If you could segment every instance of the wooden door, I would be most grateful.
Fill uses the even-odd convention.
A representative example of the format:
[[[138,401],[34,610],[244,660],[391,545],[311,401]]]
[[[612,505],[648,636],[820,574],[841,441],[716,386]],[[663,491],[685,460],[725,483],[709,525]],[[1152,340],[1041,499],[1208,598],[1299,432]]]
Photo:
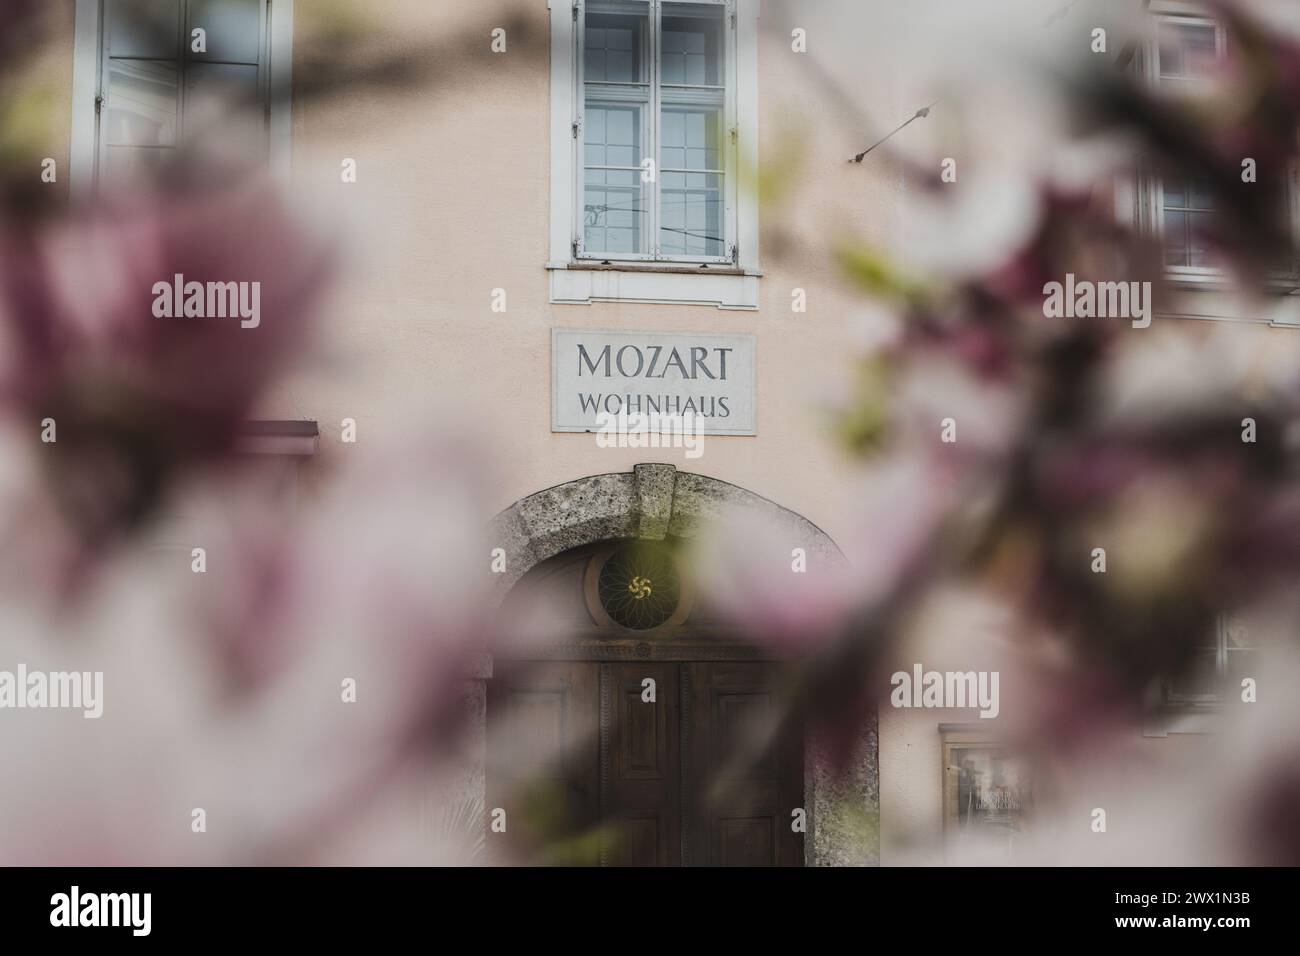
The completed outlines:
[[[802,806],[802,748],[798,732],[784,732],[762,746],[754,738],[775,714],[780,665],[771,663],[551,662],[499,665],[488,694],[488,806],[507,809],[507,845],[532,862],[619,866],[738,865],[745,866],[802,865],[802,835],[791,832],[792,811]]]
[[[690,865],[737,866],[800,866],[803,861],[803,835],[792,830],[793,811],[803,806],[803,767],[801,735],[797,727],[782,726],[779,696],[780,665],[764,663],[702,662],[682,665],[689,728],[685,736],[686,789],[689,799],[686,853]]]
[[[581,839],[599,823],[599,754],[596,748],[599,724],[599,693],[597,665],[583,662],[523,662],[498,665],[488,685],[487,764],[485,809],[489,818],[489,849],[502,850],[507,858],[547,864],[591,864],[597,857]],[[493,810],[505,810],[505,832],[495,832],[490,828]]]
[[[601,864],[631,866],[680,866],[682,790],[680,736],[679,665],[669,664],[640,664],[602,663],[602,692],[609,698],[602,704],[601,753]],[[655,681],[651,687],[644,684],[647,679]],[[646,700],[653,689],[654,701]]]

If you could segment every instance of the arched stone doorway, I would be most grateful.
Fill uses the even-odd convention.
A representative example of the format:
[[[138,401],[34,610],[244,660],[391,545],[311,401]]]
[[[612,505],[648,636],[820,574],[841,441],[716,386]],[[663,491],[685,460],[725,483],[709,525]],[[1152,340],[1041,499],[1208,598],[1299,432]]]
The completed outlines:
[[[661,464],[643,464],[631,472],[596,475],[559,485],[521,499],[493,520],[493,540],[505,553],[505,572],[494,576],[498,603],[507,608],[519,593],[542,583],[570,596],[573,617],[562,633],[519,659],[499,660],[484,671],[487,748],[499,747],[502,734],[517,740],[526,728],[562,727],[575,740],[573,765],[556,787],[568,794],[564,809],[597,836],[575,861],[712,864],[729,862],[824,865],[873,864],[878,860],[878,756],[875,724],[863,729],[860,748],[848,772],[831,775],[814,744],[786,731],[774,738],[731,815],[698,810],[701,763],[712,765],[726,755],[710,751],[708,741],[726,740],[727,712],[761,709],[782,667],[709,618],[706,601],[694,606],[689,579],[681,582],[682,594],[650,622],[616,619],[621,612],[600,600],[602,578],[628,577],[616,587],[634,586],[637,568],[626,547],[640,543],[652,554],[672,553],[674,544],[689,540],[726,509],[741,505],[785,525],[813,563],[845,560],[828,536],[801,516],[735,485]],[[664,706],[618,713],[622,702],[639,700],[648,677]],[[490,809],[505,783],[490,764],[484,787]],[[790,809],[805,811],[807,832],[792,837]],[[503,721],[506,711],[521,713],[520,706],[537,708],[531,719]],[[613,816],[622,820],[621,837],[605,840]]]

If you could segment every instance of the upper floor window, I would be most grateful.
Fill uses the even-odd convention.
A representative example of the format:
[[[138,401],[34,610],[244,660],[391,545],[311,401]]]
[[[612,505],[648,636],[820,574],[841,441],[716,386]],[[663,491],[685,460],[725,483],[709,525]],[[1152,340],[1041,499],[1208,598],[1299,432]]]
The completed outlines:
[[[1157,44],[1154,52],[1156,77],[1163,84],[1195,83],[1202,82],[1212,73],[1225,53],[1225,35],[1214,20],[1196,17],[1168,15],[1157,19]]]
[[[287,139],[287,116],[273,115],[274,99],[287,108],[288,49],[291,33],[292,0],[78,0],[74,92],[74,179],[119,183],[166,168],[183,154],[199,159],[226,156],[245,162],[264,162],[271,157],[275,128]]]
[[[730,260],[735,246],[732,210],[726,188],[730,123],[727,108],[729,30],[722,3],[666,3],[622,0],[587,4],[581,32],[582,115],[578,127],[583,164],[582,225],[578,254],[588,258],[679,259],[722,262]]]
[[[552,302],[579,302],[600,298],[714,303],[726,307],[754,308],[757,304],[757,201],[752,188],[741,188],[737,170],[757,167],[757,0],[578,0],[570,5],[552,2],[552,215],[551,236]],[[574,274],[573,270],[626,270],[619,278]],[[693,269],[701,274],[691,281],[683,277]]]
[[[1151,191],[1153,225],[1164,241],[1164,260],[1166,268],[1175,273],[1213,272],[1215,268],[1206,238],[1214,207],[1209,190],[1197,180],[1171,180],[1166,178],[1153,181]],[[1179,14],[1158,16],[1156,40],[1151,51],[1150,77],[1157,85],[1177,94],[1190,92],[1203,85],[1218,67],[1226,52],[1226,41],[1223,29],[1213,19]]]

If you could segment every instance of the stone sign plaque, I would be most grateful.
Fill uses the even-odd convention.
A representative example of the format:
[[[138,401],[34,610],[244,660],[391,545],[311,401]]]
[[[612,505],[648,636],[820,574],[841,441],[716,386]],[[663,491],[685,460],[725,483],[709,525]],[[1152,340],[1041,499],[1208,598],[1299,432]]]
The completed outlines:
[[[601,431],[622,420],[639,421],[654,431],[685,421],[690,428],[703,435],[756,435],[755,367],[756,343],[753,334],[721,334],[698,332],[637,332],[554,329],[552,336],[552,430],[558,432]]]

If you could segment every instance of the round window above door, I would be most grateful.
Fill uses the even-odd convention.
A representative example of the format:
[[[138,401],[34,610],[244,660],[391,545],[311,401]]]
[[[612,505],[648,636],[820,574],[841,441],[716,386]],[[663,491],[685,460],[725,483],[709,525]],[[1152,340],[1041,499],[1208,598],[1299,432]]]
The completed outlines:
[[[589,612],[598,624],[641,632],[681,624],[689,614],[692,597],[689,579],[672,548],[658,542],[633,541],[602,548],[593,554],[586,569],[585,592]]]

